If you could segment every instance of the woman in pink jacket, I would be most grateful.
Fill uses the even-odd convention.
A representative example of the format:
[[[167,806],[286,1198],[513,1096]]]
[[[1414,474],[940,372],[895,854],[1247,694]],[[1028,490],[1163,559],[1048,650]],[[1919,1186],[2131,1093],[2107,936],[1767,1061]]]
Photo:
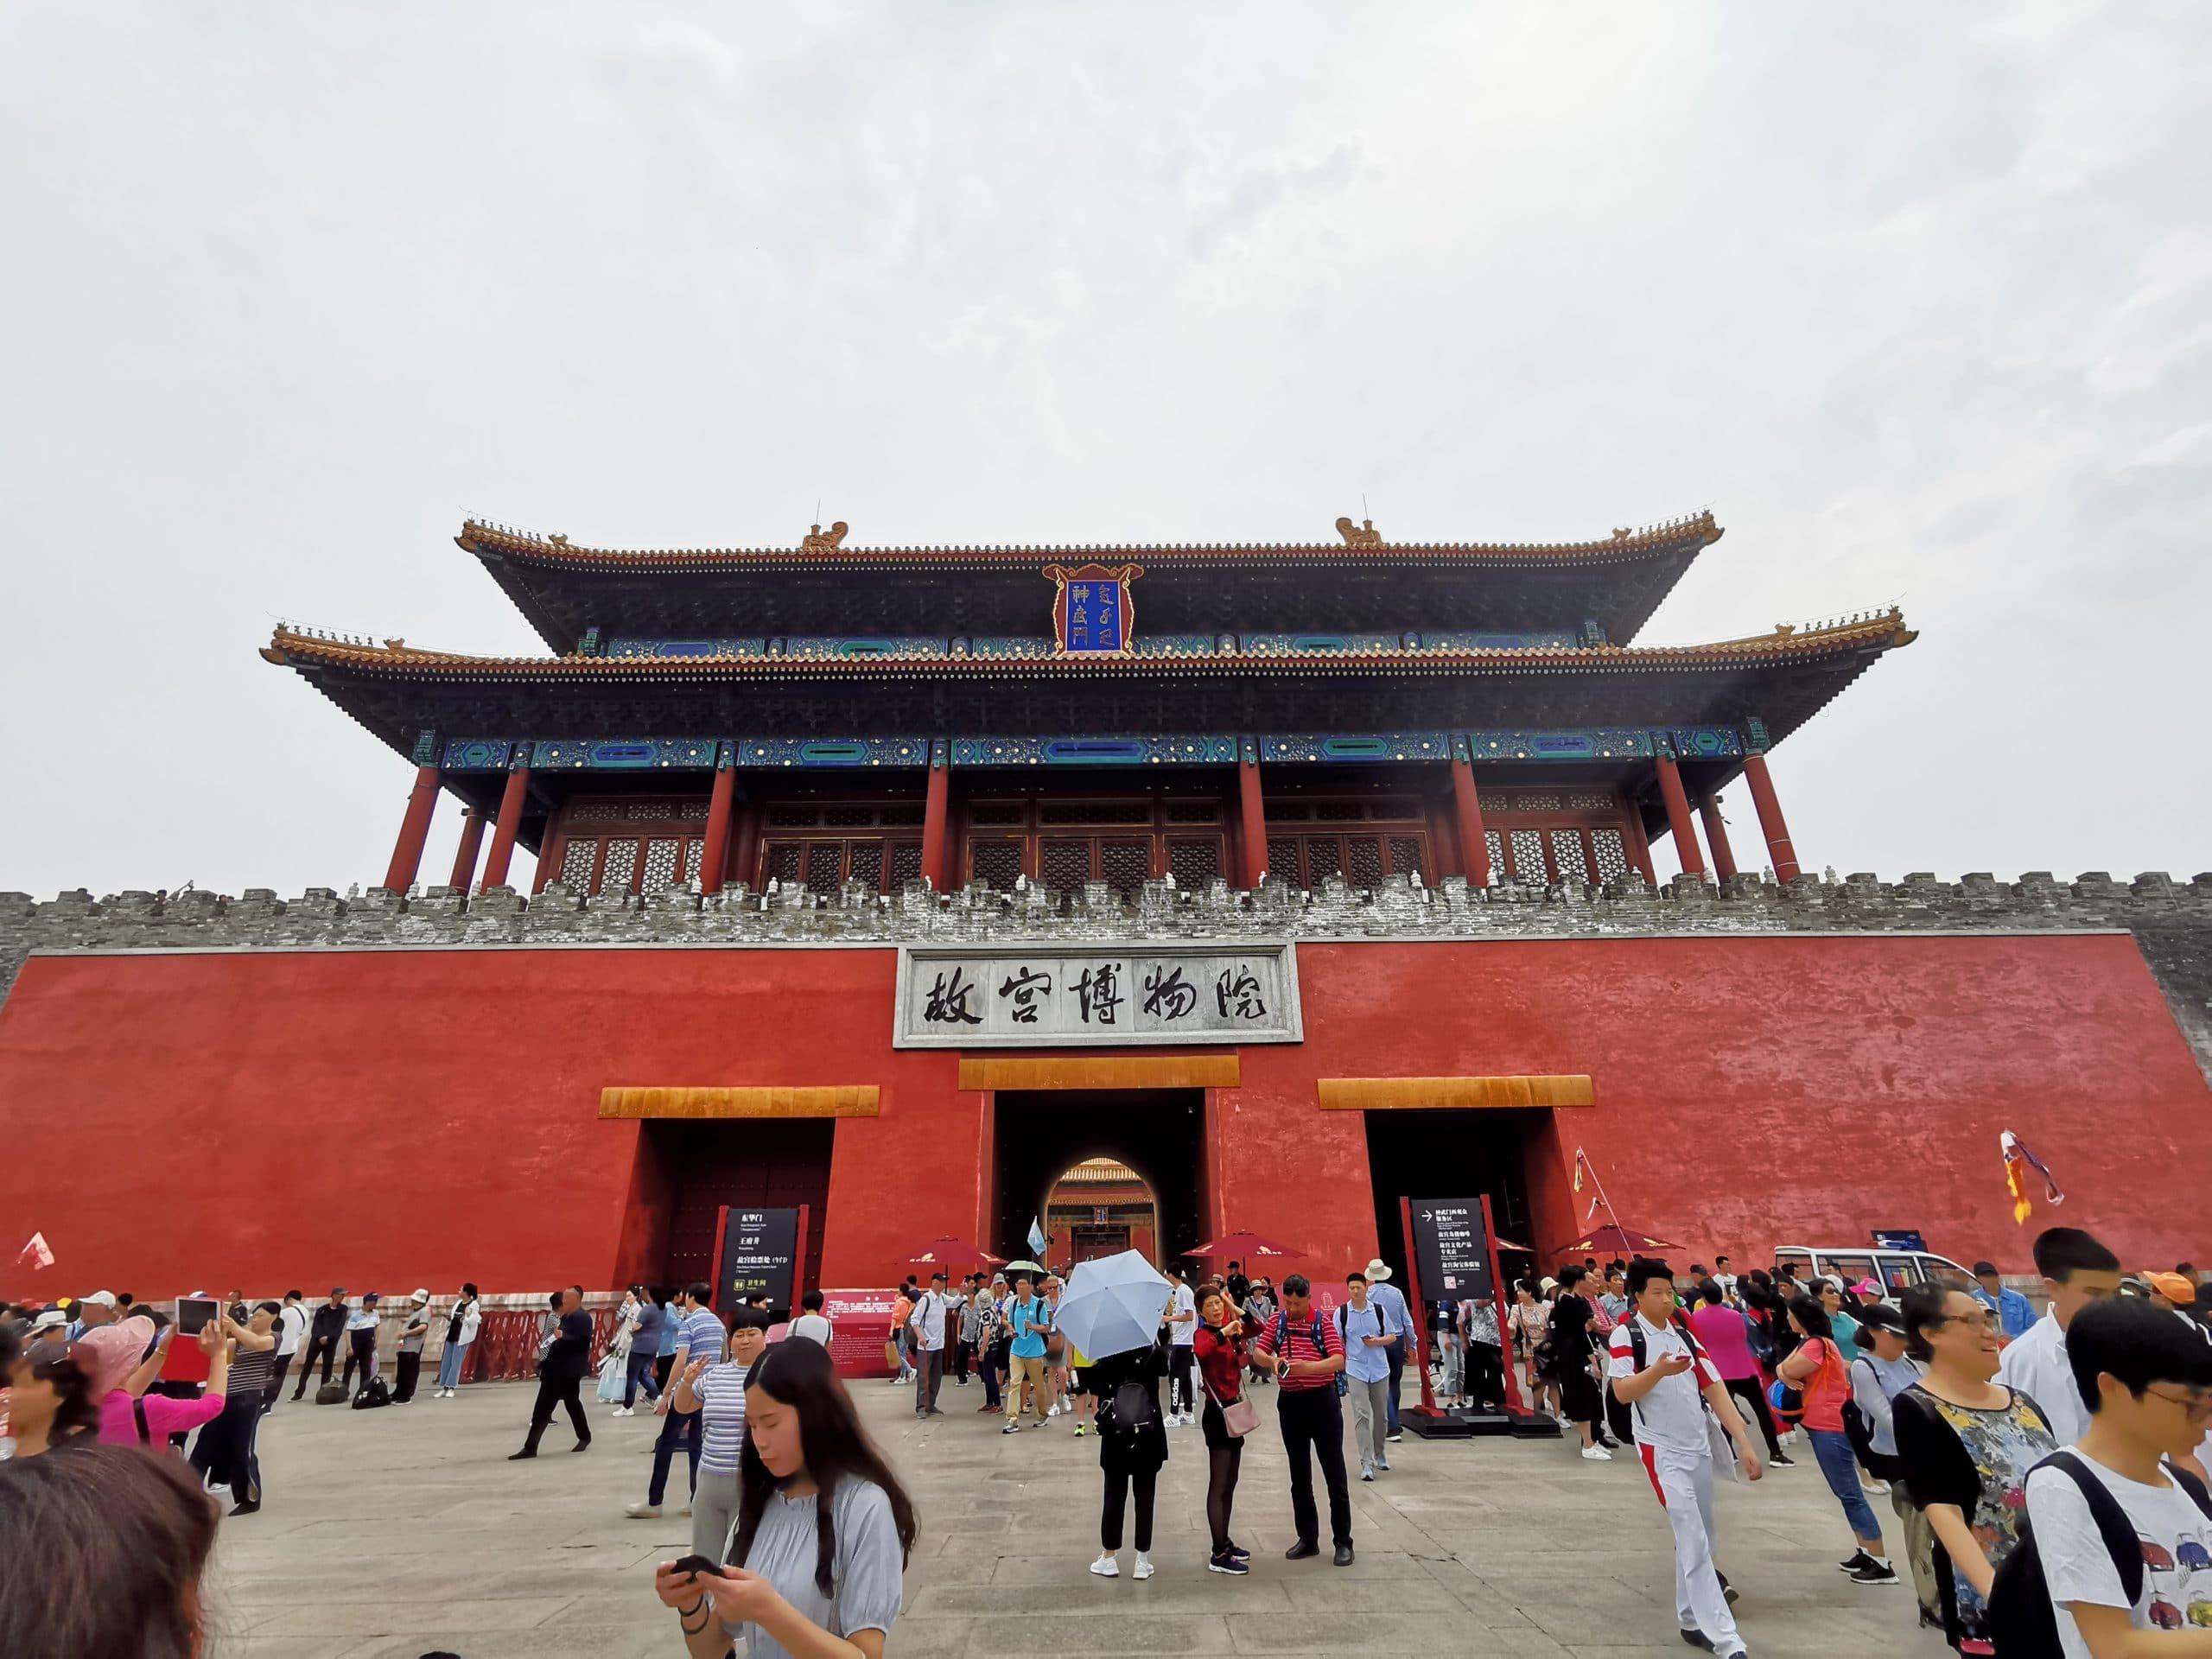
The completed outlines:
[[[71,1353],[86,1374],[100,1411],[99,1438],[104,1444],[161,1447],[172,1433],[181,1433],[211,1421],[222,1412],[226,1402],[231,1344],[226,1320],[219,1317],[205,1325],[196,1340],[208,1356],[208,1379],[200,1397],[188,1400],[162,1395],[141,1396],[161,1370],[167,1349],[148,1350],[156,1333],[153,1322],[142,1315],[87,1331],[72,1347]]]

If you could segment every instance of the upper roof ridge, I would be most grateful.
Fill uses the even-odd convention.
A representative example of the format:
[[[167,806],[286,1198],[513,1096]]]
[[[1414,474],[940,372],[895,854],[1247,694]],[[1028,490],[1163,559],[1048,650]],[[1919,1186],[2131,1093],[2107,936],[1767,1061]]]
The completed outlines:
[[[841,520],[825,535],[818,524],[794,544],[772,547],[613,549],[573,543],[564,532],[543,533],[472,515],[466,518],[457,541],[464,549],[526,553],[563,563],[681,563],[898,558],[1069,558],[1195,555],[1271,555],[1289,556],[1608,556],[1679,544],[1693,537],[1707,544],[1723,533],[1709,507],[1643,527],[1616,527],[1608,537],[1580,541],[1527,542],[1397,542],[1381,537],[1370,525],[1363,530],[1340,528],[1340,541],[1159,542],[1073,544],[1020,543],[959,545],[842,545],[845,526]]]

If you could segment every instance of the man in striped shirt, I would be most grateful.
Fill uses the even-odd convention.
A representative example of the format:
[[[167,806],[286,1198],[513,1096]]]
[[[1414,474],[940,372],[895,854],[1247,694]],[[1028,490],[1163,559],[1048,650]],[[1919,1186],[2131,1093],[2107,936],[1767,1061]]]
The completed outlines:
[[[683,1445],[689,1462],[690,1490],[696,1493],[702,1449],[699,1411],[672,1410],[676,1391],[672,1387],[663,1394],[656,1409],[666,1418],[655,1446],[652,1473],[645,1502],[628,1505],[625,1512],[632,1518],[659,1517],[670,1466],[677,1445]],[[709,1305],[712,1288],[702,1281],[689,1285],[677,1300],[682,1314],[670,1375],[671,1380],[683,1376],[693,1361],[704,1361],[709,1366],[721,1363],[726,1335],[721,1320]],[[689,1515],[693,1506],[688,1500],[683,1511]]]
[[[1258,1330],[1254,1354],[1272,1363],[1279,1383],[1278,1415],[1289,1467],[1296,1540],[1285,1559],[1301,1560],[1318,1554],[1319,1516],[1313,1488],[1312,1460],[1318,1458],[1327,1485],[1336,1566],[1348,1566],[1353,1561],[1350,1497],[1344,1464],[1343,1414],[1337,1390],[1337,1377],[1344,1369],[1344,1342],[1333,1321],[1319,1318],[1312,1307],[1310,1282],[1303,1274],[1290,1274],[1282,1281],[1281,1313]]]

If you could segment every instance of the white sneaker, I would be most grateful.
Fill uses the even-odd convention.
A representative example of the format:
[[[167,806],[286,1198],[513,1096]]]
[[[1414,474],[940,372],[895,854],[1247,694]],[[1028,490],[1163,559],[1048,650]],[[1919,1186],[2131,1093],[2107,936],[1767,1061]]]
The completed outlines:
[[[1094,1560],[1089,1569],[1092,1574],[1105,1578],[1119,1577],[1120,1572],[1116,1557],[1106,1554]]]
[[[645,1519],[659,1518],[663,1512],[659,1505],[641,1502],[629,1504],[624,1512],[629,1518]]]
[[[619,1418],[626,1416],[631,1414],[623,1408],[617,1406],[612,1409],[611,1417]]]
[[[1611,1461],[1611,1454],[1602,1446],[1593,1445],[1581,1449],[1580,1456],[1586,1460],[1599,1461]]]
[[[1050,1408],[1046,1414],[1048,1418],[1056,1417],[1061,1414],[1061,1408],[1056,1402]]]
[[[1008,1421],[1002,1429],[1001,1433],[1009,1434],[1020,1433],[1020,1425],[1017,1422]]]
[[[1376,1477],[1372,1464],[1362,1463],[1359,1478],[1363,1482],[1373,1482]]]
[[[1149,1579],[1154,1573],[1154,1568],[1147,1553],[1140,1552],[1135,1556],[1132,1574],[1133,1578],[1140,1581]]]

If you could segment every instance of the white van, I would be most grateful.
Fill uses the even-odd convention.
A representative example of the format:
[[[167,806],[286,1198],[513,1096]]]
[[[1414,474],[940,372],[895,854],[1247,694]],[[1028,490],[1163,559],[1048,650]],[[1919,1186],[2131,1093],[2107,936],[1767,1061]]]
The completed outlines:
[[[1906,1288],[1918,1283],[1936,1283],[1972,1291],[1977,1284],[1968,1269],[1948,1259],[1928,1252],[1856,1247],[1829,1249],[1784,1245],[1773,1252],[1776,1264],[1799,1264],[1801,1279],[1834,1274],[1851,1286],[1872,1279],[1885,1287],[1885,1299],[1894,1301]]]

